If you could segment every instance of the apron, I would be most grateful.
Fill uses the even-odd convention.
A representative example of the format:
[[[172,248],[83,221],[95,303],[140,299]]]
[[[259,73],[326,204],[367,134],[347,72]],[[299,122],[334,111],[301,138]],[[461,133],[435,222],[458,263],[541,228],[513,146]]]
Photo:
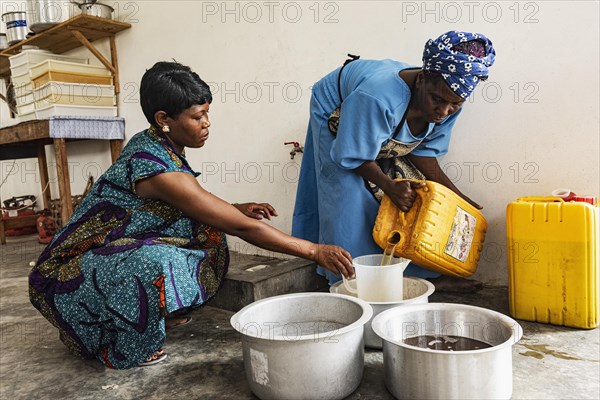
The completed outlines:
[[[392,138],[382,146],[375,160],[383,172],[391,179],[400,179],[398,178],[417,180],[422,180],[426,178],[412,163],[406,156],[420,144],[422,140],[412,143],[404,143],[399,141],[394,138]],[[365,179],[365,183],[366,187],[379,203],[383,197],[384,193],[381,189],[371,182]],[[404,121],[404,117],[396,131],[399,132]]]

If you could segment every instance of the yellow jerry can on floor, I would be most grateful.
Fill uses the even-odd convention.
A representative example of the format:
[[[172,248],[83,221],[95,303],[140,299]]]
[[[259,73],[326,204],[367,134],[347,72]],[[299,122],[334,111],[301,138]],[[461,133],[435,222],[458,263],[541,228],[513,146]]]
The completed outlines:
[[[392,234],[396,231],[400,232],[400,239],[394,255],[406,258],[427,269],[444,274],[461,277],[469,277],[476,271],[487,229],[487,223],[482,213],[447,187],[432,181],[423,181],[426,185],[422,188],[416,189],[417,198],[411,209],[405,213],[399,210],[387,195],[383,197],[373,231],[373,237],[376,244],[385,249]]]
[[[509,304],[511,316],[519,319],[586,329],[598,327],[598,208],[584,202],[564,202],[560,197],[522,197],[507,206],[506,226],[508,254]]]

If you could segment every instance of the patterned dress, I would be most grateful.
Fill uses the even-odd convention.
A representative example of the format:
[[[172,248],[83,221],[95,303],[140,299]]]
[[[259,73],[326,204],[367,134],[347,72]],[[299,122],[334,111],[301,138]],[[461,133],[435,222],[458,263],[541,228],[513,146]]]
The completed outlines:
[[[108,367],[120,369],[135,367],[160,349],[165,339],[164,315],[200,306],[217,293],[229,266],[229,255],[225,235],[214,228],[196,222],[165,202],[139,198],[135,192],[135,183],[139,180],[167,172],[180,172],[199,176],[190,167],[184,156],[176,152],[162,133],[151,128],[135,135],[125,147],[121,156],[99,179],[68,222],[43,252],[29,276],[30,301],[60,332],[61,339],[70,350],[83,357],[97,357]]]

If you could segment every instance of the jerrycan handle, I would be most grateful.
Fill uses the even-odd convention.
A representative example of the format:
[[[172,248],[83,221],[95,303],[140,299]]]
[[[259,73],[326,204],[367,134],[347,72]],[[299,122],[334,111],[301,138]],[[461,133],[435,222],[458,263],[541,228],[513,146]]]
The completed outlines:
[[[561,198],[560,197],[548,196],[525,196],[527,197],[522,197],[517,199],[517,201],[522,202],[558,202],[562,203],[566,202]]]
[[[406,212],[402,211],[403,210],[398,209],[399,213],[399,217],[401,225],[404,226],[406,225]],[[397,180],[402,181],[406,180],[407,181],[420,183],[421,182],[426,182],[426,180],[406,179],[399,179]],[[414,190],[417,190],[419,189],[425,192],[429,191],[429,189],[426,185],[422,187]]]
[[[404,211],[400,210],[399,211],[399,216],[400,224],[403,226],[407,225],[406,224],[406,213]]]

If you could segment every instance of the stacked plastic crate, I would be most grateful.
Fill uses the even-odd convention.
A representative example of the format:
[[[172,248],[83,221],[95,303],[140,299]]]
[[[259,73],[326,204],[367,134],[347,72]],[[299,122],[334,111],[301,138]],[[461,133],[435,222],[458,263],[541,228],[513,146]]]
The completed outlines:
[[[117,113],[115,92],[111,72],[103,66],[90,65],[88,59],[55,54],[44,50],[28,49],[15,56],[9,57],[12,80],[15,90],[18,114],[21,121],[36,119],[46,119],[57,115],[80,116],[98,116],[115,117]]]

